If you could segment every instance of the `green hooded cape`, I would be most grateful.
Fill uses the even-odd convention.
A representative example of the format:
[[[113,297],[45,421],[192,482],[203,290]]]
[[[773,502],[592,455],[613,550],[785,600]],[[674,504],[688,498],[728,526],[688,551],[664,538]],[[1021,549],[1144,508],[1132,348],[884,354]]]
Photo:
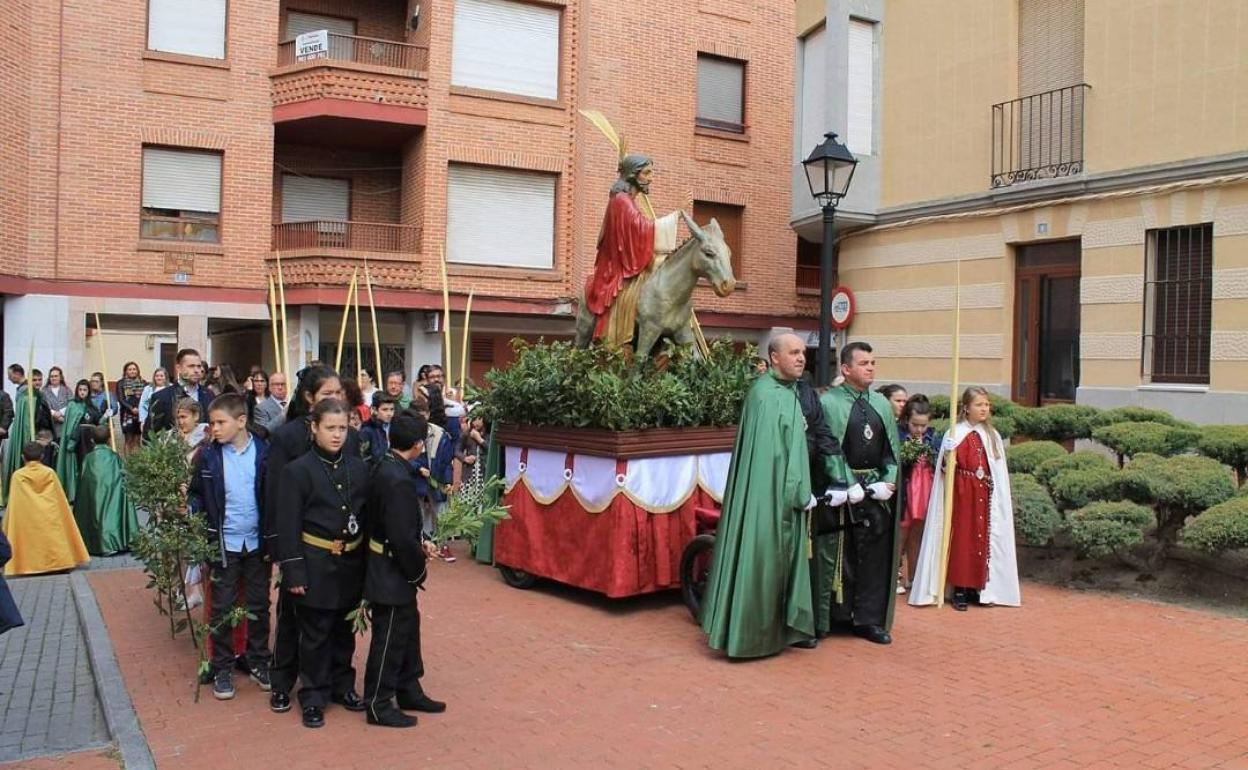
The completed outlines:
[[[7,448],[4,459],[2,493],[0,497],[0,505],[7,505],[12,475],[23,466],[22,447],[35,438],[31,431],[30,397],[23,388],[14,398],[15,415],[9,431]],[[35,414],[38,414],[38,407],[42,400],[42,394],[35,390],[34,395]]]
[[[106,445],[97,445],[84,459],[73,510],[75,518],[90,555],[109,555],[129,551],[132,539],[138,531],[138,521],[136,511],[125,490],[121,458]]]
[[[814,538],[814,556],[812,560],[812,582],[815,587],[815,607],[816,623],[819,631],[826,632],[831,629],[831,611],[835,601],[834,577],[840,572],[839,532]],[[863,482],[863,486],[880,481],[897,484],[900,446],[896,420],[890,403],[882,394],[868,390],[864,397],[880,417],[885,427],[894,462],[870,473]],[[848,425],[850,409],[861,393],[847,383],[830,390],[820,398],[829,427],[837,440],[843,442]],[[897,573],[899,554],[896,544],[899,540],[899,517],[894,516],[892,576]],[[895,593],[890,591],[886,630],[891,630],[895,606]],[[895,494],[888,504],[892,508],[898,498]]]
[[[57,456],[56,472],[60,480],[67,499],[71,505],[75,501],[80,469],[77,455],[79,438],[79,429],[86,414],[86,407],[84,403],[75,399],[69,402],[65,410],[60,446]]]
[[[483,478],[487,481],[494,477],[503,478],[504,474],[503,464],[504,446],[495,442],[494,433],[491,431],[487,449]],[[474,556],[477,562],[487,564],[493,564],[493,543],[495,523],[487,519],[483,526],[475,548]],[[502,495],[502,491],[498,490],[489,493],[494,499],[487,501],[493,504],[497,504]]]
[[[709,645],[734,657],[757,657],[776,654],[792,643],[814,637],[807,516],[804,512],[812,492],[804,421],[793,383],[780,381],[770,372],[760,377],[749,390],[742,412],[727,481],[702,617],[702,628],[709,636]]]

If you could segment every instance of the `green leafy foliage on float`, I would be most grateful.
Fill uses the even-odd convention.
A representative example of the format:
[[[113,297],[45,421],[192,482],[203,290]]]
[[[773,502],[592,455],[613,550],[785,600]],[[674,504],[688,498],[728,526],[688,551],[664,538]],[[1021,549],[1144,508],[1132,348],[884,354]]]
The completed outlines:
[[[1061,528],[1063,521],[1047,489],[1030,475],[1019,473],[1010,473],[1010,480],[1014,511],[1016,540],[1020,543],[1033,546],[1042,546],[1049,545],[1057,531]]]
[[[1033,474],[1039,465],[1050,460],[1067,457],[1068,452],[1060,444],[1050,441],[1031,441],[1024,443],[1012,445],[1006,449],[1008,467],[1012,473]]]
[[[737,423],[745,395],[754,378],[752,347],[738,352],[729,340],[712,341],[708,358],[699,360],[689,351],[669,347],[665,367],[652,360],[636,361],[622,351],[596,345],[581,350],[566,342],[530,344],[516,339],[512,344],[517,357],[509,368],[491,370],[486,376],[486,387],[478,394],[483,416],[490,422],[514,425],[604,429],[616,431],[698,426],[729,426]]]
[[[1180,542],[1185,546],[1208,553],[1215,554],[1230,550],[1248,548],[1248,496],[1240,495],[1210,508],[1188,523],[1181,533]]]
[[[493,476],[482,485],[471,490],[466,488],[448,496],[447,507],[436,518],[436,536],[438,540],[463,539],[474,549],[486,523],[495,524],[509,517],[509,507],[500,503],[505,483],[499,476]]]

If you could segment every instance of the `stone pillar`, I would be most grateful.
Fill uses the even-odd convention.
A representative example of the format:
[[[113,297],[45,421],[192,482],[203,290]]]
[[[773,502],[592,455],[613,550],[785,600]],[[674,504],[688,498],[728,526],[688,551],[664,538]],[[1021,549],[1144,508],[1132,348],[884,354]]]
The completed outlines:
[[[426,330],[433,327],[426,320],[436,316],[441,323],[440,314],[430,311],[415,311],[406,313],[406,328],[405,345],[407,368],[407,376],[409,384],[415,380],[416,373],[422,365],[433,363],[441,364],[443,357],[443,332]]]
[[[298,308],[297,317],[288,320],[292,337],[290,341],[291,363],[296,372],[306,367],[311,360],[319,358],[320,342],[320,305],[303,305]]]

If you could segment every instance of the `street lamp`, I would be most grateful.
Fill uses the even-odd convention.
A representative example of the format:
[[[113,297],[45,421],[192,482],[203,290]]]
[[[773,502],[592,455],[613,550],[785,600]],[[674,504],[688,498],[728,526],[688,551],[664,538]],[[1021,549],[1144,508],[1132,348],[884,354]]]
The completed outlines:
[[[820,314],[819,343],[817,351],[816,385],[825,386],[831,383],[831,305],[835,210],[840,201],[846,194],[858,161],[845,145],[837,141],[837,133],[827,132],[824,139],[802,163],[813,199],[822,207],[823,235],[820,266]]]

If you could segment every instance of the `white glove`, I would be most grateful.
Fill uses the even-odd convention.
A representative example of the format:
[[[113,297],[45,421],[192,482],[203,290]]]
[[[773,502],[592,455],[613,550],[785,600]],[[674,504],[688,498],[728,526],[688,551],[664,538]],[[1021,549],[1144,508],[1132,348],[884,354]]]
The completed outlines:
[[[818,502],[815,496],[811,494],[809,500],[804,509],[805,511],[809,511],[815,508]]]
[[[847,490],[847,498],[849,503],[858,503],[865,499],[865,493],[861,485],[856,483]]]
[[[828,506],[834,508],[844,505],[848,499],[848,494],[847,490],[829,488],[824,491],[824,498]]]
[[[943,439],[940,450],[942,454],[954,451],[956,448],[956,443],[951,434],[946,434]]]
[[[885,482],[877,482],[867,486],[872,498],[879,501],[887,501],[893,496],[894,491],[891,485]]]

